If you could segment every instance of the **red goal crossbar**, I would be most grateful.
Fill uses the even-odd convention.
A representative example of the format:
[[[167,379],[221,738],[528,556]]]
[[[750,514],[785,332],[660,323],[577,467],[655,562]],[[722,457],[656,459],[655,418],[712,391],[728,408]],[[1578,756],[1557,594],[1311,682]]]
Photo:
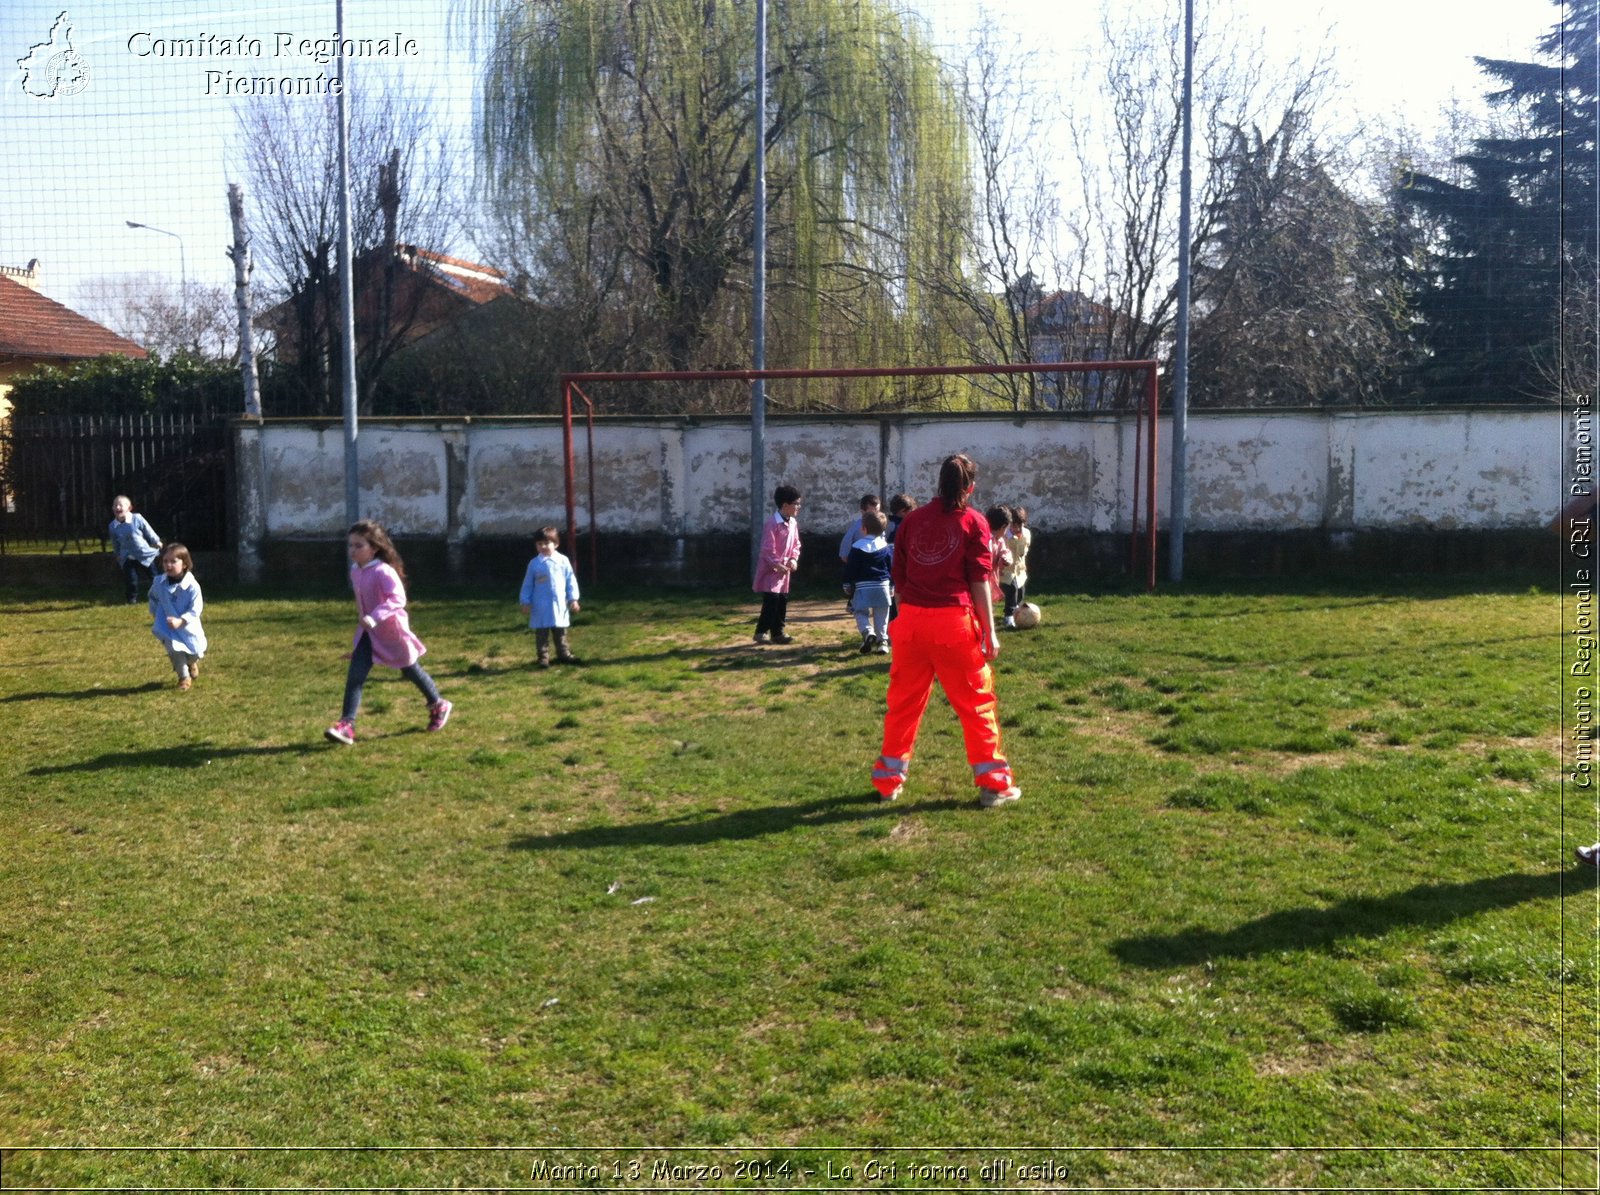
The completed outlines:
[[[1005,375],[1031,373],[1078,373],[1108,371],[1142,371],[1146,374],[1145,403],[1135,407],[1135,444],[1132,522],[1130,540],[1130,567],[1137,571],[1140,545],[1140,467],[1144,457],[1146,587],[1152,592],[1156,586],[1156,480],[1157,464],[1158,362],[1151,360],[1093,361],[965,366],[853,367],[742,370],[604,372],[580,372],[559,374],[563,408],[563,446],[568,547],[576,551],[576,487],[573,420],[573,398],[576,393],[586,407],[589,501],[589,581],[597,577],[593,449],[594,404],[580,387],[585,383],[634,382],[752,381],[786,379]]]

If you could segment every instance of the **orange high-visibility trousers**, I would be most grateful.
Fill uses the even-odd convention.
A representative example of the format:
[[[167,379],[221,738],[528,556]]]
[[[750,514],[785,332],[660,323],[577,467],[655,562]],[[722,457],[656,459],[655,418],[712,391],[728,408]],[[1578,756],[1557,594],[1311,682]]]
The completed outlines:
[[[918,607],[902,603],[892,628],[893,644],[882,751],[871,772],[874,786],[885,798],[894,796],[905,779],[917,734],[936,679],[961,722],[967,758],[978,787],[1001,792],[1013,784],[1009,767],[1000,749],[1000,731],[992,670],[980,647],[981,629],[969,607]]]

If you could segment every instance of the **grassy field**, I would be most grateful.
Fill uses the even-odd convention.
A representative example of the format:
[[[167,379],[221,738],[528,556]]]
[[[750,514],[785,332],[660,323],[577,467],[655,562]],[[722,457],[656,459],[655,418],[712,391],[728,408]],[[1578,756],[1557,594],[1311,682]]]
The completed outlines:
[[[510,598],[419,593],[412,616],[456,718],[430,736],[419,697],[389,671],[375,673],[353,750],[321,740],[337,709],[352,618],[349,598],[210,593],[211,654],[194,692],[180,694],[141,609],[15,592],[0,595],[0,705],[5,710],[4,849],[0,854],[0,1186],[815,1187],[1593,1189],[1595,1129],[1596,884],[1568,861],[1581,819],[1562,829],[1559,600],[1552,592],[1474,592],[1456,587],[1042,596],[1047,625],[1005,639],[999,682],[1007,746],[1025,798],[995,811],[977,809],[953,715],[935,698],[903,800],[883,806],[869,795],[887,662],[860,654],[839,604],[796,602],[791,648],[752,648],[749,594],[594,593],[572,635],[585,667],[539,671]]]

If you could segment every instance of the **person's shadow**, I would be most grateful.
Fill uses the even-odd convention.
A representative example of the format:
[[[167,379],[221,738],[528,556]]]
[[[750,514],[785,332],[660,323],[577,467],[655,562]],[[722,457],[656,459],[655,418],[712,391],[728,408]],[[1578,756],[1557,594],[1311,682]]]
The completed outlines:
[[[1541,874],[1511,874],[1452,884],[1423,884],[1383,897],[1352,897],[1327,908],[1298,908],[1268,914],[1228,930],[1187,929],[1174,933],[1123,938],[1111,944],[1111,953],[1126,963],[1152,969],[1191,966],[1220,958],[1246,958],[1293,950],[1328,950],[1341,940],[1378,937],[1398,927],[1438,927],[1473,914],[1592,889],[1597,873],[1592,867]]]
[[[153,767],[183,769],[204,767],[216,759],[287,754],[302,755],[324,750],[322,743],[248,747],[217,746],[210,741],[137,751],[111,752],[73,763],[56,765],[42,765],[28,770],[27,775],[36,776],[114,770],[131,767]]]
[[[742,840],[790,831],[797,827],[898,818],[906,813],[965,808],[969,803],[951,799],[888,803],[856,792],[793,805],[765,805],[712,815],[692,813],[650,822],[598,826],[547,835],[528,835],[511,840],[510,849],[535,851],[580,850],[604,847],[691,846],[721,841]]]
[[[0,698],[0,704],[46,700],[90,700],[108,697],[119,697],[163,690],[171,686],[162,682],[152,681],[139,685],[108,688],[96,688],[74,691],[38,691],[14,693]]]

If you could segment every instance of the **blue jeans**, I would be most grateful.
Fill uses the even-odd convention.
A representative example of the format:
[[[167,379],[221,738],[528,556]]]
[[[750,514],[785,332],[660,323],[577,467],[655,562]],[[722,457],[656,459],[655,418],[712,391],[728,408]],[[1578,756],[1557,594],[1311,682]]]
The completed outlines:
[[[347,675],[342,716],[342,720],[353,723],[359,711],[364,684],[373,666],[373,653],[370,638],[364,631],[352,654]],[[440,696],[433,680],[418,662],[400,669],[401,674],[415,685],[423,695],[430,707],[438,703]]]
[[[130,556],[120,562],[119,568],[124,577],[126,589],[125,595],[127,603],[136,604],[140,599],[143,592],[147,592],[154,576],[151,567],[143,564]]]

